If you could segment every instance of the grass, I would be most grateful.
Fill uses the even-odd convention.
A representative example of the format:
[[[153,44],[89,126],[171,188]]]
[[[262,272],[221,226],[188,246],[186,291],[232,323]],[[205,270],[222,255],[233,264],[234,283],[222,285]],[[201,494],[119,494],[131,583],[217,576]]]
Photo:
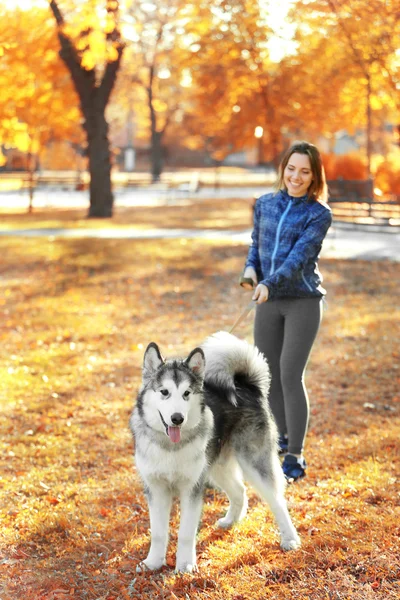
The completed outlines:
[[[149,538],[147,509],[134,466],[132,443],[127,425],[138,387],[144,348],[152,340],[158,342],[166,354],[186,354],[212,332],[230,327],[248,296],[236,285],[247,248],[225,240],[167,239],[155,241],[0,237],[2,261],[0,342],[1,464],[0,495],[0,599],[5,600],[56,600],[70,598],[82,600],[165,599],[260,600],[341,600],[398,599],[400,591],[398,540],[400,531],[399,462],[399,357],[400,310],[397,302],[400,268],[399,263],[325,260],[321,262],[328,292],[328,309],[309,365],[307,383],[312,405],[312,415],[306,450],[308,477],[287,489],[288,505],[303,541],[302,550],[282,554],[270,513],[251,491],[249,516],[230,532],[221,532],[213,525],[226,508],[225,496],[208,489],[199,538],[199,574],[176,576],[173,571],[178,509],[173,512],[168,565],[160,574],[136,574],[135,567],[146,555]],[[249,203],[237,200],[227,206],[226,201],[198,203],[189,208],[173,207],[121,211],[107,226],[159,227],[161,214],[165,227],[184,227],[248,228]],[[2,222],[17,228],[84,223],[77,213],[53,212],[34,215],[2,215]],[[251,318],[237,330],[237,335],[252,341]]]

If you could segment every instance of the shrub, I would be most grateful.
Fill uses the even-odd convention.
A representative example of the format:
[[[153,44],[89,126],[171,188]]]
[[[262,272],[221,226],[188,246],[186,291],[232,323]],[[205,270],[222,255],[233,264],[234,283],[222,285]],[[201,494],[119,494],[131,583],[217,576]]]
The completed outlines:
[[[340,178],[347,180],[363,180],[367,178],[367,169],[365,159],[359,154],[353,153],[345,155],[337,155],[329,153],[331,154],[323,154],[322,157],[327,180],[332,180]]]
[[[383,193],[388,194],[390,193],[400,195],[400,152],[397,153],[390,155],[387,160],[386,160],[379,165],[376,171],[375,178],[375,187],[379,188]]]
[[[333,153],[327,154],[321,153],[321,156],[325,171],[326,179],[329,180],[335,179],[335,167],[336,157]]]
[[[346,180],[364,180],[368,177],[365,161],[359,154],[352,153],[347,155],[341,155],[336,157],[335,166],[335,177],[336,179],[340,177]]]

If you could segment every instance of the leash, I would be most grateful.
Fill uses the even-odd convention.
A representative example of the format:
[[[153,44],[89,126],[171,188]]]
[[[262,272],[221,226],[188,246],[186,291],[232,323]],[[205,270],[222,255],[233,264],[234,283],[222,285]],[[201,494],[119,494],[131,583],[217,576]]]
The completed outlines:
[[[255,301],[251,300],[246,306],[237,319],[229,331],[229,333],[232,333],[233,331],[247,316],[256,305]]]
[[[256,302],[252,299],[246,306],[240,314],[229,331],[228,333],[232,333],[233,331],[247,316],[256,305]],[[250,285],[254,289],[254,283],[251,278],[247,278],[241,277],[240,282],[239,282],[241,286]]]

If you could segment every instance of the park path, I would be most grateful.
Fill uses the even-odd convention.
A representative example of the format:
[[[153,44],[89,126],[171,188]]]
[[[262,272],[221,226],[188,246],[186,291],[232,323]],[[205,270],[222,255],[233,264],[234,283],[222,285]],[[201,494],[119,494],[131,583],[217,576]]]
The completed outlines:
[[[335,223],[329,231],[320,256],[330,258],[369,260],[387,260],[400,262],[400,227],[353,226],[348,224]],[[0,237],[12,236],[35,237],[40,236],[72,238],[134,239],[192,238],[227,239],[239,244],[249,245],[251,229],[241,231],[206,229],[167,229],[159,228],[140,230],[133,227],[120,229],[104,227],[100,229],[82,228],[28,228],[13,230],[2,228],[0,215]],[[169,196],[159,190],[143,190],[134,191],[129,190],[116,193],[115,206],[154,206],[161,210],[163,205],[178,204],[188,198],[188,194]],[[48,209],[53,207],[80,208],[87,206],[87,193],[82,192],[44,191],[35,192],[35,207]],[[195,195],[198,200],[203,193],[208,197],[229,199],[236,197],[254,197],[269,190],[260,188],[223,188],[216,190],[202,190]],[[27,199],[25,194],[2,194],[0,196],[0,208],[25,206]]]
[[[43,236],[54,238],[58,237],[74,239],[83,238],[122,239],[156,239],[187,238],[226,239],[238,244],[249,245],[251,230],[239,231],[207,229],[203,230],[187,229],[156,229],[140,230],[132,228],[117,229],[113,228],[91,229],[87,228],[74,229],[64,228],[33,228],[31,229],[9,230],[0,230],[0,236],[10,237],[14,236],[33,237]],[[333,225],[329,232],[323,246],[321,257],[343,259],[374,260],[387,260],[400,262],[400,232],[366,231]]]

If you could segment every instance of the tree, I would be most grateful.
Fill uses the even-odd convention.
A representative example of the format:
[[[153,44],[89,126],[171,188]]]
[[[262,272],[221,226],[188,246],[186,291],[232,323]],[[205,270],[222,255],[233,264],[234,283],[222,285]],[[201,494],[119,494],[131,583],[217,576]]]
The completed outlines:
[[[372,79],[374,75],[374,67],[378,66],[378,71],[384,72],[394,90],[398,100],[400,93],[398,86],[399,80],[391,66],[398,48],[397,44],[392,42],[397,36],[397,43],[400,42],[400,29],[399,25],[400,9],[400,3],[381,0],[374,0],[366,5],[359,2],[355,5],[350,6],[348,0],[327,0],[329,8],[336,17],[340,29],[346,41],[346,45],[349,52],[359,67],[366,80],[367,128],[367,136],[366,149],[368,168],[368,173],[371,173],[372,135]],[[392,5],[389,10],[389,5],[397,4],[396,14],[392,9]],[[369,26],[365,30],[364,23],[368,22]],[[363,27],[358,26],[361,20]]]
[[[183,0],[154,0],[150,2],[143,0],[133,0],[129,12],[131,23],[125,30],[128,34],[129,46],[127,50],[123,72],[129,86],[136,90],[135,97],[136,106],[144,101],[147,107],[146,123],[149,131],[152,181],[158,181],[163,170],[165,137],[175,118],[182,111],[187,95],[184,80],[188,57],[190,53],[186,36],[186,29],[189,22],[188,11],[190,4]]]
[[[298,97],[302,92],[301,86],[294,79],[293,57],[279,63],[271,59],[269,43],[273,33],[269,19],[268,4],[263,0],[249,3],[245,0],[231,0],[228,4],[222,0],[200,0],[196,5],[192,4],[190,26],[186,30],[191,39],[190,48],[192,55],[189,65],[193,85],[192,104],[185,116],[185,125],[199,145],[213,156],[220,156],[245,147],[259,150],[259,162],[271,161],[277,165],[286,140],[286,133],[300,133],[301,125],[307,125],[307,121],[300,118]],[[255,136],[256,129],[263,132],[258,141]]]
[[[314,73],[321,69],[329,79],[338,101],[337,115],[342,117],[347,115],[356,124],[365,126],[366,136],[366,154],[369,172],[371,172],[371,162],[374,121],[387,117],[388,113],[398,111],[400,92],[400,81],[398,75],[398,46],[400,38],[400,0],[322,0],[315,0],[305,5],[301,2],[297,2],[292,11],[292,17],[298,24],[299,55],[302,68],[314,58]],[[331,58],[322,64],[321,58],[327,52]],[[344,127],[350,119],[344,118]]]
[[[94,1],[88,2],[76,9],[79,19],[79,26],[67,23],[60,9],[60,2],[51,0],[50,7],[56,20],[57,32],[61,48],[59,54],[69,71],[79,98],[80,108],[84,119],[83,126],[87,139],[87,149],[90,178],[90,200],[89,217],[111,217],[113,208],[113,197],[111,181],[111,158],[108,134],[108,124],[104,114],[115,83],[124,48],[119,29],[119,0],[106,0],[104,17]]]
[[[191,72],[195,90],[192,110],[187,119],[192,133],[196,131],[206,147],[210,145],[219,153],[224,148],[231,151],[259,145],[261,161],[278,161],[282,146],[282,128],[285,123],[287,98],[282,93],[282,86],[286,86],[285,73],[281,72],[279,64],[271,60],[269,45],[272,30],[269,24],[267,5],[261,0],[249,3],[244,0],[232,0],[228,3],[221,0],[211,3],[204,0],[194,8],[190,32],[193,38],[191,46],[193,54]],[[257,127],[264,132],[258,143],[254,136]]]
[[[271,33],[268,17],[268,3],[263,0],[250,3],[240,0],[227,2],[215,0],[211,18],[203,19],[209,1],[199,1],[192,23],[193,34],[199,33],[192,46],[194,54],[192,72],[197,107],[188,118],[191,131],[212,140],[214,145],[225,146],[230,143],[232,149],[255,145],[254,134],[255,125],[263,128],[262,151],[267,160],[276,160],[283,145],[294,138],[307,137],[317,142],[321,136],[331,136],[340,129],[358,130],[362,127],[371,132],[369,139],[374,141],[374,132],[382,129],[384,119],[395,118],[399,92],[397,43],[400,21],[397,17],[399,1],[372,0],[368,4],[363,0],[316,0],[296,3],[291,13],[292,22],[297,26],[296,42],[297,49],[277,63],[271,60],[268,44]],[[333,3],[340,6],[339,16],[329,7]],[[390,37],[390,32],[397,32],[397,36]],[[369,143],[368,157],[372,153]],[[345,37],[346,30],[351,38]]]
[[[45,145],[50,142],[67,138],[76,143],[81,143],[80,113],[73,100],[75,93],[68,73],[54,50],[57,41],[53,27],[47,10],[22,10],[14,9],[1,13],[1,44],[0,85],[2,92],[2,101],[0,105],[0,139],[4,147],[18,149],[27,156],[27,166],[29,174],[30,210],[32,209],[34,187],[33,176]]]

